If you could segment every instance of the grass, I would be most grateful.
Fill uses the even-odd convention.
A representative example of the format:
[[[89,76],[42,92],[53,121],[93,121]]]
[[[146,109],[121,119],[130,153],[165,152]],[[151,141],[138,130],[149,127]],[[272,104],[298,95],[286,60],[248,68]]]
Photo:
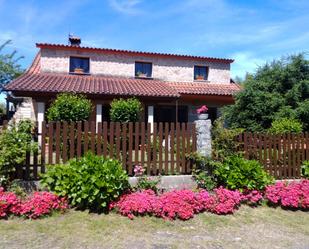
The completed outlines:
[[[113,213],[106,215],[91,214],[72,210],[63,215],[59,214],[38,220],[24,220],[20,218],[15,218],[0,221],[0,248],[238,248],[309,248],[309,216],[307,212],[297,211],[290,211],[265,207],[251,208],[243,205],[234,215],[220,216],[208,213],[201,214],[188,221],[166,221],[152,217],[141,217],[131,220]]]

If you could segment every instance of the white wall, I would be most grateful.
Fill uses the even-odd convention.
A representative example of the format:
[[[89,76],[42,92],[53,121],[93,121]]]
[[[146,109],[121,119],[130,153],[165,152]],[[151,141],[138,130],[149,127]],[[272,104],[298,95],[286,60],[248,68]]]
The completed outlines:
[[[208,80],[212,83],[221,83],[225,84],[230,83],[230,64],[228,63],[210,62],[197,60],[151,57],[137,56],[133,56],[105,53],[99,53],[48,49],[41,49],[41,70],[45,72],[54,72],[69,73],[69,57],[72,56],[90,57],[90,74],[96,74],[113,75],[117,76],[134,77],[135,69],[135,61],[153,62],[152,77],[154,78],[162,80],[178,82],[193,82],[193,69],[194,65],[207,66],[209,67],[209,73]]]

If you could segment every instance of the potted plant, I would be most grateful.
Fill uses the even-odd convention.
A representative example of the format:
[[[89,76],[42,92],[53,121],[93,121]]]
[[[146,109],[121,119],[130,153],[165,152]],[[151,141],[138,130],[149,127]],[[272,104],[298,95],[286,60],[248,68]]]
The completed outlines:
[[[83,72],[85,71],[81,68],[75,68],[74,71],[74,73],[81,74],[85,73]]]
[[[204,76],[202,75],[197,75],[196,78],[196,80],[204,80]]]
[[[207,115],[208,107],[205,105],[201,106],[201,107],[197,109],[197,112],[199,120],[204,120],[208,119],[208,113]]]
[[[145,73],[143,73],[139,71],[136,73],[137,77],[147,77],[147,74]]]

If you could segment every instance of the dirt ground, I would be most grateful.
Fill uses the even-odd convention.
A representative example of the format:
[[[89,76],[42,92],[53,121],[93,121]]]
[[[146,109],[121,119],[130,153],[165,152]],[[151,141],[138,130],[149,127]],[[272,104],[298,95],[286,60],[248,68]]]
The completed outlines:
[[[233,215],[222,216],[206,213],[197,215],[194,219],[187,221],[166,221],[152,217],[145,217],[137,218],[133,221],[114,213],[106,215],[89,214],[72,210],[63,215],[57,214],[51,217],[38,220],[25,220],[18,218],[0,221],[0,248],[75,248],[130,248],[134,249],[147,248],[159,249],[172,248],[210,248],[214,249],[269,248],[273,249],[280,248],[309,249],[309,213],[300,211],[290,211],[265,207],[252,208],[244,206]]]

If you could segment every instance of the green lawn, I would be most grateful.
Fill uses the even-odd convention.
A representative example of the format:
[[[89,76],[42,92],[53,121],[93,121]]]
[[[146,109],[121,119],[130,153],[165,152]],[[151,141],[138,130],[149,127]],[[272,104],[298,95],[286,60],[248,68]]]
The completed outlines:
[[[300,211],[295,212],[265,207],[251,208],[244,206],[233,215],[221,216],[207,213],[201,214],[188,221],[165,221],[161,219],[150,217],[137,218],[133,221],[113,213],[106,215],[91,214],[71,210],[64,215],[58,214],[51,217],[33,221],[16,218],[0,221],[0,248],[137,248],[238,248],[296,248],[302,249],[309,248],[309,213]]]

